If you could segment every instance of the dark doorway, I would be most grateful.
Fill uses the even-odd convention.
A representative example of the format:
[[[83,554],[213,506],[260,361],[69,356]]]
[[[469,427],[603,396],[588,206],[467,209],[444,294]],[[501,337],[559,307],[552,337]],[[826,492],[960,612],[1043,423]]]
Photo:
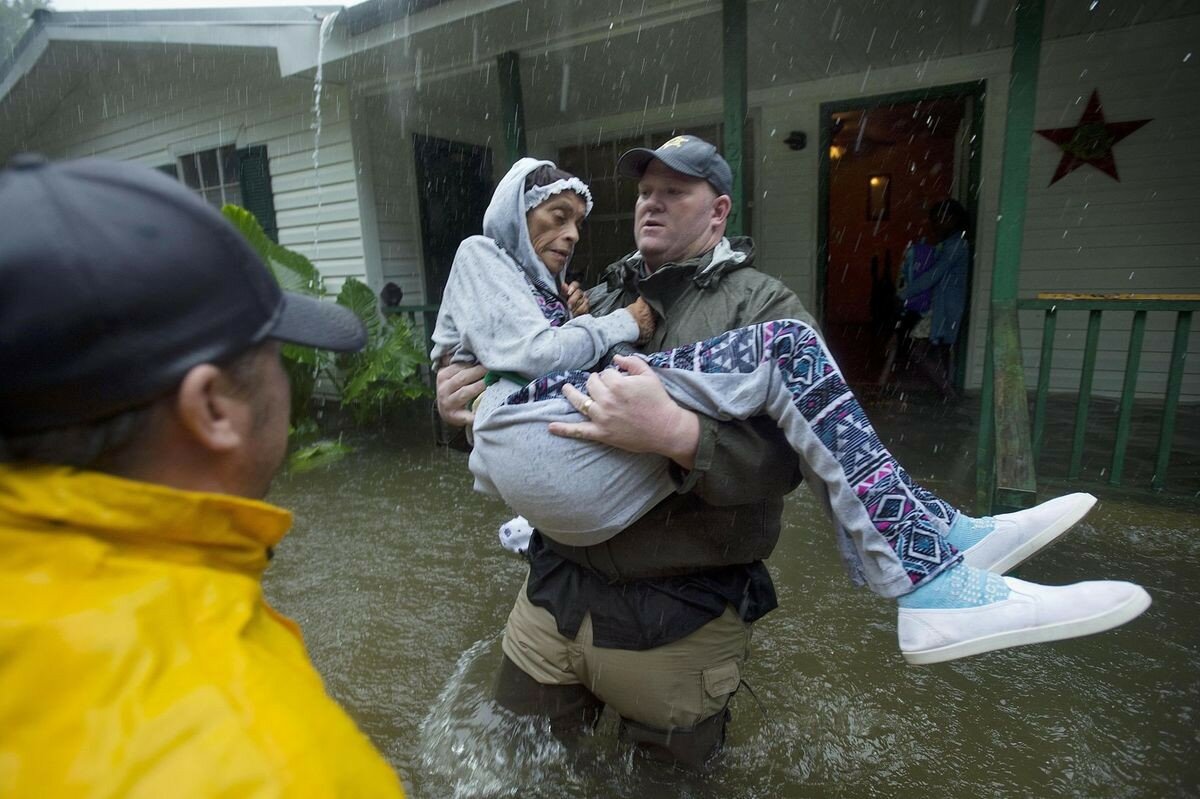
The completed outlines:
[[[924,381],[902,369],[886,370],[889,341],[893,334],[897,279],[907,246],[929,234],[926,223],[931,204],[951,197],[965,205],[973,222],[978,188],[981,116],[983,85],[978,83],[913,93],[826,104],[822,106],[821,269],[818,286],[825,337],[851,384],[868,385],[891,381],[902,388],[923,386]],[[955,383],[962,386],[967,319],[960,329]]]
[[[493,191],[491,151],[488,147],[414,135],[414,152],[419,201],[427,303],[440,304],[455,253],[463,239],[481,232],[483,216]]]

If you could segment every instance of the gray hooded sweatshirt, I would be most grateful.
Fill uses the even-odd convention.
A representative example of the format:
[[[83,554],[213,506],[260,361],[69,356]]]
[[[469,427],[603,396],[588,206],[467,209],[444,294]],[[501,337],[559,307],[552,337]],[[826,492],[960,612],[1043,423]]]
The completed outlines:
[[[532,171],[551,162],[522,157],[498,184],[483,220],[483,235],[466,238],[458,248],[448,280],[433,337],[431,358],[436,367],[447,354],[452,362],[481,363],[491,371],[510,372],[531,379],[556,370],[588,368],[596,363],[614,344],[637,341],[639,333],[635,318],[624,308],[601,317],[585,315],[571,319],[559,327],[552,327],[535,298],[534,285],[553,297],[561,297],[560,284],[535,253],[529,234],[524,207],[525,179]]]

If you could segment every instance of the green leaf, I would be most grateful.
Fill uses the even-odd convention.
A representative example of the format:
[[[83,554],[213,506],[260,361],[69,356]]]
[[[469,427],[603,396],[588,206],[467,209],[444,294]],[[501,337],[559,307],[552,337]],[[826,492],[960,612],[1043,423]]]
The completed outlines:
[[[322,440],[298,450],[291,455],[288,462],[290,470],[294,473],[303,473],[327,466],[340,460],[352,452],[353,448],[339,441],[329,440]]]
[[[305,256],[273,242],[266,234],[257,220],[250,211],[235,205],[224,205],[221,210],[222,214],[235,226],[269,268],[283,290],[319,297],[325,294],[322,277],[319,272]]]
[[[386,322],[380,312],[377,296],[371,288],[357,279],[351,277],[345,280],[337,297],[337,303],[352,310],[363,322],[367,329],[369,341],[368,348],[372,346],[385,332]]]

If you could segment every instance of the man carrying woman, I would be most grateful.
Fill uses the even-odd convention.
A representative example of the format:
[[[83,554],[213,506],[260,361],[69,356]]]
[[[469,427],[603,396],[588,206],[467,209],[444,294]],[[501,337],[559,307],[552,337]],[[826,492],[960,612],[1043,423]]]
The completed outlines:
[[[621,715],[623,737],[664,757],[699,766],[718,749],[748,651],[751,625],[778,604],[764,563],[778,539],[783,496],[804,476],[833,521],[852,575],[883,596],[898,598],[900,647],[909,662],[936,662],[1008,646],[1098,632],[1132,619],[1150,603],[1143,589],[1127,583],[1102,582],[1050,588],[998,576],[1065,532],[1095,503],[1089,495],[1071,495],[1005,519],[971,519],[915,484],[882,446],[794,293],[754,269],[751,241],[724,237],[732,173],[713,146],[694,137],[680,135],[656,150],[634,149],[620,158],[619,170],[640,180],[634,230],[638,251],[612,266],[588,298],[592,315],[570,318],[560,281],[590,199],[579,180],[561,174],[530,178],[545,162],[521,161],[498,187],[480,236],[463,243],[465,281],[451,275],[435,341],[434,360],[480,361],[498,380],[478,402],[472,467],[479,489],[497,492],[540,527],[530,542],[530,574],[506,625],[499,699],[514,710],[548,714],[558,727],[593,722],[606,702]],[[465,421],[482,369],[451,365],[439,370],[439,405],[448,421]],[[582,375],[617,343],[636,341],[652,356],[615,358],[617,368]],[[538,222],[539,207],[567,194],[569,198],[549,233]],[[653,331],[647,331],[639,301],[654,310]],[[521,325],[511,324],[519,302]]]

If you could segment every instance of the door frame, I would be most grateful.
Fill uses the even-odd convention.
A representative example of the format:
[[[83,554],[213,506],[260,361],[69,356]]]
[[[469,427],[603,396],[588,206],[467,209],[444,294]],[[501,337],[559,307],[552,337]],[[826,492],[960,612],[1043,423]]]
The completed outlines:
[[[814,306],[818,320],[824,322],[829,262],[830,215],[829,200],[831,162],[829,152],[832,142],[832,132],[827,121],[833,113],[863,109],[867,111],[884,106],[940,99],[972,99],[971,127],[974,138],[968,162],[968,191],[964,201],[972,231],[978,231],[977,220],[981,184],[984,112],[987,83],[986,79],[971,81],[863,97],[842,99],[822,103],[819,108],[818,224],[815,299]],[[966,347],[975,269],[974,254],[978,243],[972,240],[972,255],[967,284],[967,301],[959,336],[959,351],[955,366],[954,384],[962,388],[966,372]]]

